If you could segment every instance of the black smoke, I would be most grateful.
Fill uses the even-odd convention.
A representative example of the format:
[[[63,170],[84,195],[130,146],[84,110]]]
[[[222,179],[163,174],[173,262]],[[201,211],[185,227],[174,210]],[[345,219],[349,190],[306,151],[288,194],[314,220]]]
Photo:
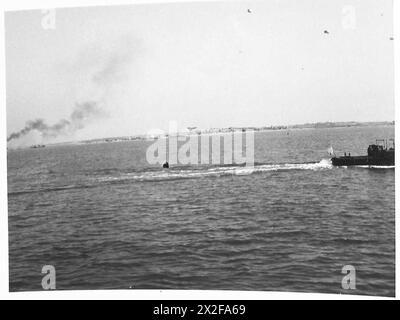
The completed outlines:
[[[64,135],[71,134],[82,128],[90,121],[108,114],[109,113],[104,111],[109,102],[110,92],[117,85],[126,85],[126,81],[129,76],[129,66],[137,50],[137,42],[128,37],[122,39],[120,43],[114,44],[112,52],[102,52],[100,61],[95,61],[97,68],[89,73],[89,86],[98,94],[93,94],[93,90],[89,92],[86,102],[82,103],[76,103],[71,115],[66,119],[62,119],[52,125],[48,125],[43,119],[39,119],[27,121],[25,127],[19,131],[11,134],[7,137],[7,142],[20,138],[28,134],[33,130],[39,131],[43,138],[54,138],[60,135]],[[85,66],[87,63],[87,57],[94,57],[98,56],[97,49],[95,52],[88,50],[84,50],[84,56],[80,56],[72,69],[81,69],[87,72]],[[119,101],[112,101],[117,105]],[[83,84],[82,88],[87,88]]]
[[[97,103],[97,102],[92,101],[81,103],[77,103],[73,111],[68,119],[62,119],[53,125],[48,125],[43,119],[39,119],[27,121],[25,127],[19,131],[13,133],[8,136],[7,141],[8,142],[14,139],[20,138],[28,134],[33,130],[36,130],[40,132],[44,138],[54,138],[62,134],[70,134],[75,132],[75,131],[83,128],[86,122],[99,117],[103,115],[104,113]]]

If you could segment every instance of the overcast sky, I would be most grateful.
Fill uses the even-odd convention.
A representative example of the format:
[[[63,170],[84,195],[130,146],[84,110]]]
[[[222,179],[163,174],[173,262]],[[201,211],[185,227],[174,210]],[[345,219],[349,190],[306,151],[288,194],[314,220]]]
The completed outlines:
[[[196,126],[201,128],[239,126],[257,126],[325,121],[369,121],[394,120],[394,84],[392,26],[392,1],[372,0],[354,1],[283,0],[260,2],[161,4],[63,9],[56,9],[55,29],[44,29],[42,25],[44,14],[40,11],[8,12],[6,16],[7,134],[23,129],[27,120],[42,118],[51,126],[61,119],[68,119],[78,104],[93,102],[103,111],[72,136],[59,138],[65,140],[94,138],[142,133],[154,128],[167,129],[170,121],[177,121],[179,127]]]

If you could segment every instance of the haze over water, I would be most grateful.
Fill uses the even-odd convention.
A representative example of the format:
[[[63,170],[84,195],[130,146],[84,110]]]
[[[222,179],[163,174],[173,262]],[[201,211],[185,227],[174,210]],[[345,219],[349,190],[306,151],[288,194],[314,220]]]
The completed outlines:
[[[332,145],[337,153],[365,154],[368,144],[374,143],[376,138],[394,138],[394,126],[296,130],[255,133],[255,171],[247,175],[243,166],[179,166],[164,170],[146,163],[145,157],[150,141],[141,141],[48,147],[41,149],[8,150],[8,183],[10,291],[41,290],[42,265],[55,265],[58,289],[213,289],[258,290],[350,293],[341,287],[343,265],[352,265],[356,268],[357,288],[353,294],[394,296],[395,244],[395,178],[394,169],[335,168],[330,165],[327,149]]]

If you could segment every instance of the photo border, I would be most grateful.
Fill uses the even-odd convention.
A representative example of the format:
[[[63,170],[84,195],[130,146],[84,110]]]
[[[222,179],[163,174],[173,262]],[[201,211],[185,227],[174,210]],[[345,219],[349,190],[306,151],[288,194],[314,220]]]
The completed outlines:
[[[395,223],[395,286],[396,298],[340,294],[306,293],[261,291],[234,291],[210,290],[76,290],[21,292],[9,292],[8,238],[8,212],[7,189],[7,166],[6,119],[5,40],[4,11],[51,8],[84,7],[88,6],[163,3],[218,2],[222,1],[199,0],[195,1],[177,0],[172,1],[162,0],[155,1],[151,0],[133,0],[129,1],[113,0],[104,1],[94,0],[11,0],[6,0],[1,3],[2,9],[0,20],[0,27],[1,41],[0,45],[1,57],[0,68],[2,72],[0,83],[1,106],[0,111],[1,130],[0,137],[0,200],[1,204],[0,225],[0,299],[8,300],[21,299],[44,299],[48,300],[59,299],[124,299],[146,300],[151,299],[185,300],[218,299],[231,300],[235,299],[244,300],[284,299],[295,300],[303,299],[310,300],[354,300],[358,299],[367,300],[398,300],[398,292],[400,284],[399,275],[399,223]],[[400,95],[400,4],[398,0],[393,0],[394,21],[395,93],[395,123],[399,121]],[[395,172],[395,199],[396,209],[399,208],[399,189],[400,173],[398,168]],[[399,147],[396,151],[396,167],[399,163]],[[399,136],[399,128],[395,126],[395,137]],[[394,221],[398,221],[398,210],[396,210]],[[237,2],[240,0],[233,0],[224,2]],[[301,0],[297,3],[301,6]]]

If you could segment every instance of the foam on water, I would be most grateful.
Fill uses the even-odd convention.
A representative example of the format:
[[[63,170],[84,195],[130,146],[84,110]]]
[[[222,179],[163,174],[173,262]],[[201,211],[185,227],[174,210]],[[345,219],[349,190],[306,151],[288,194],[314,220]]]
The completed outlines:
[[[319,162],[307,163],[295,163],[273,164],[265,164],[245,167],[247,166],[216,167],[201,169],[174,169],[173,167],[167,170],[153,171],[145,171],[141,173],[135,172],[103,177],[99,178],[99,182],[107,182],[128,180],[149,181],[184,179],[199,178],[212,176],[243,175],[250,175],[248,174],[276,171],[301,170],[323,170],[332,169],[333,167],[329,159],[324,159]]]
[[[356,166],[354,167],[360,168],[375,169],[393,169],[396,167],[394,166],[377,166],[371,165],[373,166],[363,165],[359,165],[361,166]]]

